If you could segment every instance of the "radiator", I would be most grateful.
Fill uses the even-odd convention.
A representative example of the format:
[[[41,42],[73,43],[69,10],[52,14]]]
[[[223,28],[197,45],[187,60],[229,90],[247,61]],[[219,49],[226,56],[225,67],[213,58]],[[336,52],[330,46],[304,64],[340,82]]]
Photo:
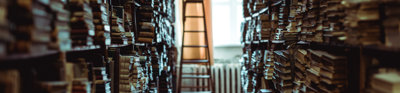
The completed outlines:
[[[240,74],[241,70],[240,72],[241,67],[239,63],[235,64],[219,63],[215,63],[211,68],[211,71],[212,77],[214,81],[215,93],[241,93],[242,89],[241,87]],[[183,73],[193,72],[198,73],[204,73],[206,72],[206,68],[203,66],[199,66],[194,65],[190,66],[185,66],[185,68],[183,68]],[[183,84],[185,85],[198,86],[205,86],[209,84],[207,83],[202,81],[206,79],[198,79],[196,80],[183,80]],[[207,89],[199,89],[201,90],[193,89],[181,89],[184,91],[204,91]]]
[[[212,67],[212,75],[214,82],[215,89],[215,93],[241,93],[242,89],[241,91],[240,73],[240,68],[241,68],[240,64],[214,64]]]

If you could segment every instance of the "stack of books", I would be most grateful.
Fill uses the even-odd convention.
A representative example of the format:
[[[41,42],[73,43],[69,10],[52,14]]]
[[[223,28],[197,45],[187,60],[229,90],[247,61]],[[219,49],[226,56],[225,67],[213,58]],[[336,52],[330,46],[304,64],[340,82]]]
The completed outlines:
[[[332,93],[333,92],[344,92],[345,86],[346,88],[347,76],[346,70],[347,66],[347,58],[344,56],[338,56],[333,54],[327,53],[321,58],[323,59],[322,64],[320,71],[320,85],[318,86],[321,91],[324,92]]]
[[[257,0],[255,1],[254,2],[254,9],[252,10],[257,11],[259,11],[264,8],[266,8],[267,5],[265,5],[267,4],[262,1],[264,0]]]
[[[240,77],[241,75],[241,81],[240,79],[241,83],[242,87],[240,87],[244,90],[243,91],[247,90],[248,84],[249,83],[248,76],[248,71],[247,67],[248,63],[247,60],[248,62],[248,57],[247,55],[249,54],[243,54],[241,59],[239,60],[241,64],[242,68],[240,68],[244,70],[241,70]]]
[[[95,91],[97,93],[111,93],[110,78],[109,80],[107,76],[109,75],[106,72],[106,68],[104,67],[93,67],[94,77],[94,81],[93,79],[94,83]]]
[[[152,60],[151,58],[152,67],[154,75],[154,77],[158,77],[159,76],[161,71],[163,70],[164,64],[164,63],[162,59],[162,54],[161,50],[158,50],[157,47],[152,47],[151,50],[151,56]]]
[[[260,33],[261,37],[261,40],[270,40],[272,30],[271,25],[270,16],[268,15],[263,15],[265,14],[259,16],[260,21],[261,19],[261,24],[258,25],[261,25],[261,29],[262,29]]]
[[[313,29],[314,28],[314,24],[310,23],[310,17],[307,16],[311,15],[313,14],[310,14],[306,11],[309,11],[309,7],[307,6],[308,2],[309,1],[304,0],[301,2],[297,2],[300,3],[299,8],[300,8],[298,12],[299,12],[297,16],[296,15],[296,19],[299,19],[295,21],[298,21],[297,27],[301,30],[301,36],[300,40],[304,41],[308,41],[309,42],[313,41],[314,36],[314,32],[310,29]]]
[[[161,63],[162,61],[158,59],[161,59],[159,55],[161,55],[157,52],[157,48],[155,47],[151,47],[150,50],[151,48],[150,54],[151,70],[152,76],[151,76],[152,78],[150,82],[151,83],[152,83],[150,87],[157,87],[157,82],[158,84],[157,80],[159,77],[161,71],[159,71],[163,69],[162,68],[163,64]]]
[[[326,52],[324,51],[314,50],[308,49],[309,54],[309,58],[311,59],[309,63],[306,63],[306,67],[308,67],[308,69],[306,69],[305,78],[306,76],[305,84],[307,87],[306,91],[308,92],[312,92],[317,93],[319,92],[318,87],[320,83],[320,70],[322,66],[322,58],[325,53],[326,55]]]
[[[66,2],[61,0],[51,0],[50,3],[50,8],[53,12],[52,21],[52,28],[51,37],[52,43],[50,43],[50,48],[63,51],[66,51],[71,49],[71,43],[70,30],[71,30],[69,25],[70,17],[70,13],[69,11],[65,9]]]
[[[321,15],[319,20],[322,22],[321,26],[324,32],[323,36],[324,42],[325,43],[343,43],[343,42],[345,39],[346,32],[345,31],[344,19],[346,15],[344,11],[345,8],[343,4],[341,4],[342,0],[328,0],[324,1],[321,1],[321,5],[320,6],[321,8],[320,13]]]
[[[173,86],[171,82],[173,82],[170,73],[168,73],[168,68],[166,67],[165,66],[161,72],[161,74],[159,80],[159,92],[168,93],[172,93]]]
[[[251,15],[249,10],[248,7],[248,6],[250,2],[249,1],[251,0],[242,0],[243,2],[242,1],[243,6],[242,4],[243,8],[243,15],[246,17]]]
[[[49,1],[25,0],[18,0],[14,2],[9,4],[8,11],[14,11],[12,12],[8,12],[8,16],[9,20],[15,27],[11,30],[16,39],[16,42],[12,43],[10,46],[10,52],[15,53],[25,53],[30,54],[43,52],[48,50],[48,44],[50,44],[51,40],[50,36],[51,34],[51,21],[52,15],[51,17],[50,11],[46,10],[49,8]],[[9,37],[4,37],[7,38]]]
[[[264,55],[264,62],[265,66],[264,70],[265,68],[264,73],[264,78],[267,80],[272,80],[272,78],[274,71],[274,59],[273,52],[268,51],[270,50],[265,50]]]
[[[134,37],[134,33],[133,18],[132,13],[133,15],[132,11],[133,11],[132,9],[134,4],[130,3],[125,3],[124,8],[124,22],[125,36],[126,36],[128,40],[128,44],[133,44],[135,41]]]
[[[90,93],[91,91],[91,86],[89,80],[88,82],[86,78],[75,78],[72,83],[72,93]]]
[[[139,22],[138,23],[138,31],[136,32],[137,36],[137,42],[142,43],[152,43],[155,36],[155,26],[152,22],[152,19],[154,15],[153,11],[153,7],[149,6],[142,6],[138,8],[139,13],[137,14],[137,18]]]
[[[95,42],[93,43],[100,45],[110,45],[111,43],[111,31],[109,23],[109,7],[108,9],[109,4],[103,0],[90,0],[90,5],[92,9],[93,15],[93,23],[95,26],[95,38],[94,36]]]
[[[121,44],[125,45],[128,44],[128,39],[126,38],[124,24],[124,9],[121,5],[121,7],[113,7],[114,11],[112,15],[112,23],[111,28],[112,26],[111,33],[111,43],[114,44]]]
[[[307,68],[306,63],[309,63],[308,52],[306,50],[302,49],[298,49],[294,54],[295,58],[294,64],[295,66],[294,71],[295,75],[294,80],[295,87],[294,90],[297,90],[302,92],[306,92],[306,85],[305,87],[304,83],[307,77],[305,77],[306,69],[308,69],[308,66]]]
[[[138,63],[139,59],[138,57],[134,57],[135,61],[132,66],[131,71],[131,76],[130,78],[132,86],[136,89],[134,90],[138,92],[144,90],[139,87],[142,85],[139,81],[142,76],[144,75],[143,70],[141,67],[139,61]]]
[[[152,23],[148,22],[140,22],[139,24],[140,30],[138,40],[138,42],[149,43],[153,42],[154,36],[155,36],[154,31],[154,25]]]
[[[40,81],[39,86],[40,84],[40,86],[43,90],[39,92],[52,93],[58,93],[63,92],[65,93],[70,91],[67,91],[67,85],[68,83],[64,81]]]
[[[275,90],[276,89],[282,93],[291,93],[293,88],[293,79],[291,73],[292,73],[290,60],[289,59],[289,55],[287,50],[282,50],[278,51],[274,51],[275,62],[274,67],[275,70],[274,71],[273,82],[275,86]]]
[[[91,92],[92,87],[89,80],[89,70],[87,62],[86,64],[86,59],[82,58],[78,58],[73,62],[67,62],[66,70],[67,76],[66,74],[67,81],[70,85],[69,86],[71,90],[67,90],[70,91],[72,91],[72,93],[82,93],[82,92],[86,93]]]
[[[1,84],[3,86],[2,90],[0,90],[1,93],[20,93],[21,87],[20,82],[21,84],[20,80],[21,76],[20,78],[20,72],[17,70],[14,69],[10,70],[1,70],[0,73],[0,86]]]
[[[275,12],[271,12],[271,23],[272,35],[272,39],[270,40],[279,40],[280,39],[280,35],[278,29],[279,25],[278,22],[279,22],[278,19],[279,21],[278,16],[279,13]],[[276,10],[276,8],[272,8],[272,10]]]
[[[345,42],[351,45],[377,45],[382,44],[382,41],[380,40],[381,36],[380,27],[381,29],[380,18],[380,12],[382,12],[382,11],[379,7],[380,5],[378,1],[370,1],[372,2],[367,2],[359,3],[359,7],[353,7],[357,9],[358,10],[351,14],[347,13],[351,17],[357,19],[353,21],[349,20],[348,26],[352,29],[348,31],[348,36],[346,41]],[[348,9],[349,12],[352,12],[352,9]]]
[[[93,16],[92,9],[89,5],[89,1],[79,0],[71,0],[69,3],[68,7],[70,11],[71,15],[70,24],[71,28],[71,32],[72,46],[89,46],[95,44],[93,43],[94,41],[93,37],[95,34],[95,27],[93,23]]]
[[[384,7],[385,12],[384,13],[385,19],[381,19],[383,22],[384,31],[385,35],[385,45],[389,47],[400,47],[400,28],[398,24],[400,21],[400,16],[399,18],[400,12],[399,14],[398,9],[400,9],[400,2],[395,0],[389,0],[389,1],[384,4],[386,4]]]
[[[372,76],[371,85],[371,89],[372,89],[371,93],[396,93],[400,92],[400,72],[398,71],[387,71],[385,72],[380,72]]]
[[[284,31],[282,33],[282,39],[286,41],[287,42],[294,41],[298,41],[298,32],[294,32]]]
[[[131,67],[131,63],[133,63],[133,56],[120,56],[119,65],[119,92],[122,93],[127,93],[132,92],[130,82],[130,73],[129,68]]]
[[[8,7],[7,2],[9,0],[0,0],[0,56],[6,56],[8,54],[7,51],[9,44],[10,43],[14,42],[15,39],[13,35],[10,33],[8,25],[8,20],[7,16],[9,15],[8,11]]]
[[[247,28],[248,26],[246,34],[245,41],[256,41],[257,39],[257,32],[256,31],[257,27],[256,29],[257,23],[255,19],[248,21],[249,22]]]

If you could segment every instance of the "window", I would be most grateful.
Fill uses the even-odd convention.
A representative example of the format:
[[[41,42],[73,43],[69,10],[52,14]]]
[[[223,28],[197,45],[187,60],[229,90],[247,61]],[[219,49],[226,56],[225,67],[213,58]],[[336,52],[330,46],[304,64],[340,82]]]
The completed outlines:
[[[242,0],[211,0],[212,8],[212,24],[213,40],[213,44],[215,47],[224,46],[239,46],[240,44],[240,24],[243,19]]]

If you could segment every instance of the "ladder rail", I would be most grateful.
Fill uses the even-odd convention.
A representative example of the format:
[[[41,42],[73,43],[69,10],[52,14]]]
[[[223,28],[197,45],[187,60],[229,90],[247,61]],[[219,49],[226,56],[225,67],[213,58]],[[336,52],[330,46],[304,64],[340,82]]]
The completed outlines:
[[[205,39],[205,41],[207,45],[210,45],[208,39],[209,39],[208,37],[208,33],[206,21],[205,7],[204,0],[202,3],[203,16],[204,16],[203,20],[204,28],[205,34],[204,32],[205,36],[206,41]],[[207,47],[206,54],[208,58],[206,58],[210,61],[207,63],[207,70],[208,70],[207,72],[210,76],[211,78],[211,55],[209,47]],[[208,84],[210,88],[209,87],[210,91],[214,91],[213,85],[214,85],[212,78],[209,79],[209,84]]]
[[[185,18],[183,18],[182,23],[183,21],[182,25],[183,23],[182,36],[181,51],[181,55],[179,69],[180,69],[179,71],[179,75],[178,84],[179,82],[178,87],[178,92],[181,93],[182,81],[182,75],[183,61],[182,63],[183,59],[183,50],[185,33],[184,30],[185,32],[185,22],[186,22]],[[182,17],[186,17],[185,16],[186,12],[186,2],[183,0],[182,0],[183,2],[183,10]]]

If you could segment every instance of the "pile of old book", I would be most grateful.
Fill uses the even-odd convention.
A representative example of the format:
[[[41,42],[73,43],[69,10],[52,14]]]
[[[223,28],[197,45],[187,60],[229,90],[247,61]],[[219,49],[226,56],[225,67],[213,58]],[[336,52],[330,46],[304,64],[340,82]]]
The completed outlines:
[[[130,76],[131,75],[130,79],[131,83],[135,90],[135,91],[139,92],[144,90],[142,86],[144,84],[140,82],[139,82],[142,77],[144,77],[143,74],[144,76],[143,69],[142,70],[141,66],[139,62],[139,57],[134,57],[134,61],[136,62],[134,62],[130,71],[131,71],[131,72]]]
[[[385,68],[380,68],[378,72],[379,73],[374,74],[371,78],[372,78],[370,85],[371,85],[371,92],[374,93],[396,93],[400,92],[400,87],[399,89],[400,83],[400,72],[398,70]]]
[[[12,29],[8,29],[13,32],[13,36],[15,37],[16,42],[12,43],[11,44],[8,49],[10,52],[15,53],[26,53],[30,54],[34,53],[38,53],[49,50],[48,49],[48,45],[51,41],[50,37],[52,28],[51,27],[51,20],[52,16],[50,12],[46,9],[49,8],[49,1],[42,1],[32,0],[22,1],[19,0],[15,1],[10,1],[8,6],[8,13],[3,14],[8,16],[8,21],[10,21],[10,24],[14,25]],[[6,37],[1,37],[5,39],[4,40],[8,41],[12,40],[10,36],[4,36]],[[1,20],[4,22],[7,20]],[[7,35],[7,33],[4,34]],[[9,12],[12,11],[14,12]]]
[[[243,91],[247,91],[248,83],[249,83],[248,76],[248,72],[247,68],[249,67],[247,67],[249,62],[248,61],[248,54],[243,54],[240,60],[238,61],[240,62],[242,67],[241,70],[242,68],[241,73],[241,83]]]
[[[134,5],[130,3],[126,3],[124,6],[124,23],[125,35],[128,40],[128,44],[133,44],[135,40],[134,37],[134,33],[133,18],[132,14],[133,9],[132,9]]]
[[[271,34],[273,30],[271,24],[270,16],[268,15],[262,14],[264,15],[260,15],[259,18],[261,22],[259,25],[261,25],[261,30],[260,34],[261,36],[261,40],[270,40],[271,38]]]
[[[155,27],[153,23],[152,24],[152,19],[154,15],[153,12],[153,7],[149,6],[142,6],[138,8],[139,13],[135,16],[137,16],[138,26],[138,31],[136,32],[137,36],[137,42],[144,43],[152,43],[155,36]]]
[[[263,50],[256,50],[252,52],[251,62],[253,65],[251,69],[251,70],[255,72],[253,75],[253,80],[252,78],[253,84],[252,82],[253,89],[252,87],[253,91],[252,89],[253,93],[254,91],[258,91],[258,89],[259,91],[258,86],[259,88],[262,83],[260,80],[262,79],[263,75],[265,68],[264,70],[265,65],[263,61],[262,62],[262,58],[264,55],[263,56],[261,52]]]
[[[275,86],[275,90],[276,89],[282,93],[288,93],[292,92],[293,86],[293,81],[292,74],[291,65],[289,57],[290,57],[289,52],[288,50],[280,50],[278,51],[274,51],[275,62],[274,63],[274,74],[272,78],[273,78],[272,80]]]
[[[159,80],[159,89],[160,91],[158,92],[172,93],[173,86],[171,82],[174,82],[172,81],[172,77],[170,76],[173,76],[169,74],[172,74],[168,72],[168,68],[166,67],[164,67],[160,74],[161,74]]]
[[[9,28],[7,23],[8,23],[7,19],[8,20],[7,16],[9,15],[8,11],[8,7],[7,2],[9,0],[0,0],[0,38],[1,36],[0,41],[0,56],[6,56],[7,54],[7,48],[9,44],[10,43],[14,42],[15,39],[13,35],[10,33]]]
[[[249,22],[247,27],[248,27],[245,36],[246,34],[245,41],[254,41],[258,40],[257,35],[256,29],[257,23],[255,19],[247,21]]]
[[[72,42],[70,38],[70,30],[71,30],[69,25],[70,17],[70,12],[64,8],[67,2],[60,0],[51,0],[50,3],[50,9],[51,9],[53,13],[52,20],[52,28],[51,37],[52,43],[50,43],[50,48],[59,50],[63,51],[70,50],[71,48],[71,42]]]
[[[400,12],[399,14],[398,9],[400,9],[400,2],[395,0],[392,0],[388,2],[385,2],[384,7],[384,18],[386,19],[380,19],[383,20],[383,25],[385,36],[385,45],[389,47],[400,47],[400,40],[399,42],[400,36],[400,27],[398,24],[400,21],[400,16],[399,18]]]
[[[347,59],[345,56],[341,56],[329,53],[327,53],[322,56],[322,64],[320,70],[320,85],[318,86],[322,93],[323,92],[343,92],[346,86],[347,79],[347,69],[346,71],[347,65]]]
[[[270,13],[271,17],[271,22],[272,36],[271,40],[275,40],[280,39],[280,36],[278,28],[279,26],[278,21],[279,23],[278,14],[276,11],[276,7],[272,8],[271,11],[274,11],[275,9],[275,12],[272,12]]]
[[[257,85],[262,84],[258,80],[263,77],[262,76],[264,72],[264,68],[263,70],[264,65],[262,65],[261,58],[264,55],[261,55],[261,51],[259,50],[250,51],[250,49],[248,49],[247,51],[246,49],[246,54],[243,55],[242,65],[242,69],[243,69],[241,73],[242,87],[244,92],[252,92],[257,91]],[[261,67],[262,69],[259,68]]]
[[[309,49],[308,50],[310,56],[308,57],[311,59],[307,64],[306,62],[306,67],[308,67],[308,69],[306,69],[305,76],[305,86],[307,86],[306,90],[307,92],[311,92],[318,93],[319,92],[318,87],[318,86],[320,83],[320,71],[322,64],[322,58],[323,54],[326,54],[326,52],[317,50],[313,50]]]
[[[104,67],[93,67],[92,70],[93,68],[93,72],[94,80],[93,80],[96,93],[111,93],[111,87],[110,78],[109,80],[107,76],[109,75],[106,72],[106,68]]]
[[[113,9],[114,9],[112,13],[112,20],[111,29],[112,27],[111,32],[111,43],[114,44],[120,44],[124,45],[128,44],[128,39],[126,38],[124,24],[124,8],[122,6],[116,7],[118,6],[114,6]]]
[[[348,23],[345,25],[349,28],[348,32],[348,36],[345,42],[349,44],[358,45],[371,45],[382,44],[381,39],[380,41],[381,36],[380,29],[380,13],[381,9],[379,9],[380,4],[377,4],[380,2],[376,1],[370,1],[372,2],[367,2],[359,3],[358,7],[354,4],[355,5],[350,5],[348,9],[346,11],[349,15],[347,19],[350,19]]]
[[[95,27],[93,23],[93,16],[92,9],[89,5],[89,3],[88,1],[80,0],[71,0],[69,3],[68,7],[71,14],[70,24],[71,28],[71,32],[72,46],[81,46],[94,45],[94,41],[93,37],[95,34]]]
[[[94,43],[98,45],[110,45],[111,43],[111,29],[109,23],[109,7],[108,3],[103,0],[90,0],[90,7],[92,8],[93,16],[93,22],[95,26],[95,38],[94,36],[95,41]]]
[[[307,51],[303,49],[296,49],[298,50],[294,51],[294,66],[295,64],[294,72],[295,74],[293,82],[295,84],[294,87],[294,92],[297,92],[301,91],[302,92],[306,92],[306,85],[305,87],[304,83],[306,79],[305,74],[307,68],[308,70],[307,63],[311,62],[308,60],[310,60],[308,54],[309,54],[308,51]]]
[[[287,3],[282,3],[279,7],[275,7],[277,8],[275,11],[276,14],[277,12],[278,25],[277,29],[276,29],[278,33],[276,34],[277,38],[279,37],[278,41],[279,40],[284,38],[282,38],[283,32],[287,32],[288,31],[287,27],[289,24],[289,19],[288,21],[289,15],[289,11],[290,5]]]
[[[272,80],[273,75],[274,71],[274,57],[273,52],[271,52],[267,50],[265,50],[264,55],[264,65],[265,63],[264,70],[264,78],[267,80]]]
[[[345,31],[344,22],[346,14],[345,13],[345,8],[343,4],[341,4],[342,0],[326,0],[320,2],[320,9],[321,7],[320,14],[321,15],[319,21],[320,22],[322,22],[322,24],[319,24],[319,28],[322,28],[324,32],[323,37],[325,43],[343,43],[343,42],[345,39],[345,35],[346,35]]]
[[[322,92],[343,92],[344,90],[347,86],[347,69],[346,71],[347,65],[347,58],[344,56],[340,56],[326,52],[327,51],[314,50],[310,50],[309,48],[308,53],[309,51],[310,55],[311,60],[307,64],[306,62],[306,67],[309,67],[306,69],[305,80],[305,86],[307,87],[305,91]]]
[[[20,88],[21,88],[20,82],[21,84],[21,76],[19,71],[15,69],[10,69],[8,70],[1,70],[0,73],[0,84],[5,86],[6,87],[1,90],[0,91],[0,92],[5,93],[19,93],[21,92]]]
[[[150,87],[153,88],[157,87],[157,82],[158,84],[157,80],[159,77],[161,71],[159,70],[162,70],[163,66],[160,56],[158,56],[162,54],[159,54],[157,48],[155,47],[151,47],[150,50],[151,50],[150,53],[150,58],[152,75],[151,78],[152,76],[152,80],[150,82],[152,83]]]
[[[67,83],[68,81],[68,90],[71,90],[72,93],[92,92],[92,87],[89,80],[89,67],[87,63],[86,64],[86,59],[82,58],[78,58],[75,60],[72,61],[74,62],[68,62],[65,64],[66,70],[66,78],[65,76]]]
[[[133,62],[133,56],[120,56],[119,65],[119,80],[118,78],[119,86],[119,92],[122,93],[128,93],[132,92],[131,88],[129,87],[131,87],[130,80],[130,70],[129,70],[131,66],[131,65]]]

